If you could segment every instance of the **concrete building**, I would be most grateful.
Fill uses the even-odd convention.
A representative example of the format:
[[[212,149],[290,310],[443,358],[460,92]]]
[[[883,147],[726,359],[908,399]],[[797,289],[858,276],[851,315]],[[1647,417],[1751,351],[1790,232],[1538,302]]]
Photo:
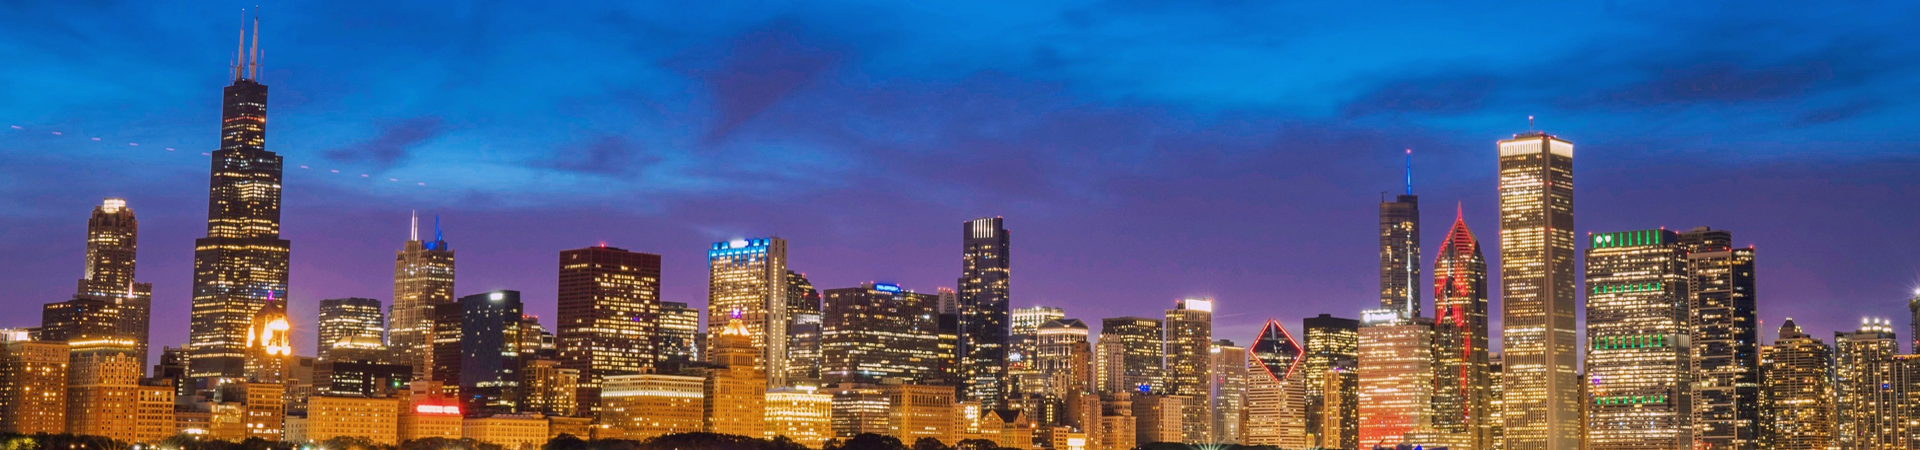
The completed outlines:
[[[611,375],[603,381],[601,408],[599,412],[600,423],[616,430],[622,438],[636,440],[671,434],[705,431],[705,377],[658,374]]]
[[[469,417],[462,421],[461,437],[501,446],[511,450],[531,450],[539,448],[549,440],[548,422],[543,416],[499,414],[485,417]]]
[[[811,448],[820,448],[833,437],[832,420],[833,395],[808,388],[781,387],[770,390],[766,393],[766,413],[767,439],[782,436]],[[953,391],[949,387],[946,391],[950,398]]]
[[[400,398],[374,398],[351,396],[336,396],[316,395],[309,398],[305,420],[306,440],[317,442],[340,437],[364,438],[381,445],[399,445]]]

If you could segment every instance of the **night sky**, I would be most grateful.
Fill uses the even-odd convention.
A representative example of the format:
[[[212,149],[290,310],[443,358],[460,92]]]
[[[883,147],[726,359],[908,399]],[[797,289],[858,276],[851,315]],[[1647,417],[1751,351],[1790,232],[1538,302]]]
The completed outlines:
[[[559,250],[602,244],[665,255],[664,299],[704,305],[707,245],[732,238],[777,235],[790,240],[791,264],[824,290],[878,280],[929,293],[959,276],[963,220],[1003,215],[1013,236],[1013,305],[1055,305],[1086,321],[1126,315],[1159,316],[1183,295],[1217,298],[1216,336],[1246,343],[1270,317],[1297,331],[1300,318],[1325,312],[1349,318],[1377,304],[1376,206],[1382,192],[1401,190],[1403,150],[1413,148],[1414,188],[1423,201],[1425,278],[1457,204],[1497,268],[1495,141],[1535,126],[1576,143],[1577,233],[1712,225],[1757,248],[1760,313],[1768,342],[1782,317],[1793,317],[1817,337],[1853,327],[1863,315],[1891,318],[1906,338],[1906,302],[1920,278],[1920,40],[1912,39],[1917,2],[1682,2],[1369,4],[1358,11],[1320,1],[885,3],[671,2],[568,2],[561,8],[514,2],[308,2],[262,5],[263,82],[271,87],[267,148],[286,157],[283,237],[293,241],[291,295],[300,354],[311,354],[317,300],[353,296],[390,299],[394,254],[407,237],[408,211],[439,217],[459,257],[458,293],[513,288],[552,327]],[[193,239],[204,235],[209,151],[217,145],[218,107],[245,2],[0,2],[0,241],[0,327],[37,326],[40,304],[68,299],[81,272],[86,215],[105,196],[127,197],[141,223],[139,280],[154,283],[153,349],[185,343]]]

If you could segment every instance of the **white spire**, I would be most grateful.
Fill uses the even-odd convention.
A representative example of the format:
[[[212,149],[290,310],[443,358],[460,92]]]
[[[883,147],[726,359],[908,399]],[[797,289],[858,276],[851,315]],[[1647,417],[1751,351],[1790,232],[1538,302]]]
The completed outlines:
[[[419,241],[418,232],[418,222],[417,211],[413,211],[411,219],[411,229],[410,240],[415,241]]]

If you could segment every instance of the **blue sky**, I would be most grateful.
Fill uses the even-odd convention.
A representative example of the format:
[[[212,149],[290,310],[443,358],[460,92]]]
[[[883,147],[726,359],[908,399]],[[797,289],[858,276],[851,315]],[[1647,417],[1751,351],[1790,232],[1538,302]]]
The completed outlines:
[[[535,311],[550,316],[558,250],[602,243],[666,255],[667,300],[703,302],[705,244],[734,237],[778,234],[793,242],[793,264],[827,288],[880,280],[928,292],[958,276],[958,223],[977,216],[1004,215],[1016,239],[1015,305],[1057,304],[1079,319],[1157,314],[1182,295],[1218,296],[1222,338],[1251,338],[1263,319],[1355,314],[1375,301],[1373,215],[1379,192],[1399,189],[1401,151],[1413,148],[1429,256],[1458,204],[1495,259],[1493,141],[1535,126],[1576,142],[1580,232],[1712,225],[1759,249],[1761,316],[1769,326],[1790,315],[1816,335],[1851,326],[1862,315],[1897,317],[1920,277],[1917,192],[1920,47],[1909,35],[1920,5],[1898,2],[1827,4],[1392,2],[1364,5],[1226,1],[1197,4],[1138,2],[837,2],[776,5],[759,2],[570,2],[563,7],[511,2],[298,2],[261,4],[264,82],[272,87],[268,147],[288,158],[286,235],[295,245],[292,295],[297,316],[324,297],[390,297],[390,265],[411,209],[441,215],[462,260],[460,292],[520,288]],[[204,232],[206,162],[197,154],[215,146],[219,99],[245,2],[96,2],[0,3],[0,141],[0,284],[0,305],[28,308],[66,296],[78,272],[85,213],[102,196],[126,196],[143,221],[141,278],[156,284],[156,320],[184,320],[192,240]],[[184,327],[156,327],[155,343],[184,341]],[[24,315],[0,326],[33,325]]]

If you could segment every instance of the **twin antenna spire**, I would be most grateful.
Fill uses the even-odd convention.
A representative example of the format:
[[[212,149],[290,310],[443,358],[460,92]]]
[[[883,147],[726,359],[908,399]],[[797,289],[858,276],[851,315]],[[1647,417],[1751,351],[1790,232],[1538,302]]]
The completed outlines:
[[[257,10],[253,19],[252,48],[248,49],[247,17],[246,10],[243,9],[241,16],[242,20],[239,32],[239,40],[231,67],[234,80],[237,81],[242,79],[257,80],[260,65],[261,53],[258,45],[259,23]]]

